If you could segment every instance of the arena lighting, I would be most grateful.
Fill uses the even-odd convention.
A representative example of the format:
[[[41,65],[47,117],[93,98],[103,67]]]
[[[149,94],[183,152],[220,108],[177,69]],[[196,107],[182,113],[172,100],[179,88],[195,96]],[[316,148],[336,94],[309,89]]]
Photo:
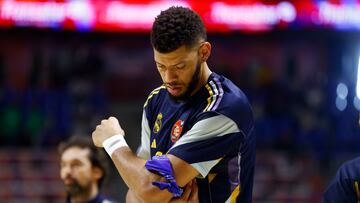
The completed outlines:
[[[359,56],[357,72],[356,89],[356,95],[354,99],[354,103],[355,109],[356,107],[359,112],[360,110],[360,80],[359,82],[360,78],[360,56]],[[360,112],[359,114],[358,124],[360,127]]]
[[[117,1],[112,1],[114,2],[109,3],[106,9],[105,13],[100,20],[101,23],[118,23],[128,28],[140,27],[141,28],[151,28],[153,22],[155,18],[161,10],[164,10],[172,6],[176,5],[186,7],[190,7],[190,5],[183,1],[165,1],[157,2],[146,4],[128,4]]]
[[[0,0],[0,27],[15,27],[19,26],[44,27],[57,28],[67,30],[77,30],[123,32],[149,32],[154,18],[159,12],[173,5],[178,5],[189,7],[198,12],[203,19],[208,31],[225,33],[233,30],[248,31],[265,31],[273,29],[277,24],[279,29],[289,29],[307,27],[314,27],[340,29],[355,29],[360,30],[360,5],[359,1],[341,1],[341,3],[336,4],[331,1],[291,1],[287,0],[277,1],[253,0],[249,1],[217,0],[206,1],[186,0],[143,0],[139,1],[119,0],[100,1],[90,0]]]
[[[336,93],[337,91],[337,96],[342,99],[346,99],[346,98],[348,94],[348,87],[343,83],[339,83],[337,86]]]
[[[359,57],[358,65],[357,74],[356,91],[356,95],[359,100],[360,98],[360,55]]]
[[[94,9],[92,4],[87,1],[57,2],[28,2],[8,1],[4,1],[0,8],[1,13],[0,14],[1,19],[6,20],[14,21],[18,25],[30,23],[36,23],[31,25],[40,26],[48,26],[53,25],[58,26],[63,23],[67,19],[71,19],[77,26],[81,28],[86,27],[90,28],[95,21]]]
[[[276,24],[282,21],[289,23],[294,21],[296,17],[296,10],[294,6],[289,2],[281,2],[276,5],[266,5],[258,3],[251,5],[232,5],[221,2],[215,2],[211,4],[211,17],[213,22],[223,24],[227,24],[233,27],[248,25],[253,26],[256,30],[256,27],[261,28],[265,28],[272,25]]]
[[[339,28],[347,28],[351,27],[360,28],[360,6],[356,4],[352,5],[348,4],[349,5],[342,5],[332,4],[328,2],[321,2],[319,5],[319,23],[322,24],[329,24],[334,25]]]
[[[65,16],[65,4],[61,3],[51,2],[23,2],[9,1],[5,1],[1,6],[1,18],[5,20],[11,20],[17,22],[32,22],[45,23],[43,24],[50,23],[60,23],[64,20]]]
[[[359,111],[360,111],[360,99],[356,96],[355,95],[353,102],[354,107]]]
[[[95,23],[96,21],[95,10],[94,5],[90,3],[87,1],[71,1],[67,3],[66,11],[67,17],[73,20],[76,25],[77,29],[91,29]]]
[[[336,101],[335,102],[336,106],[339,111],[344,111],[346,109],[347,105],[347,100],[345,99],[339,98],[341,97],[336,97]]]

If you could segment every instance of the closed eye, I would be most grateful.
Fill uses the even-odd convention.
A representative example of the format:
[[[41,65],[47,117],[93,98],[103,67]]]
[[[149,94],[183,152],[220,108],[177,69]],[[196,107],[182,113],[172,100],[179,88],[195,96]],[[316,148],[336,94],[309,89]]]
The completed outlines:
[[[182,69],[185,68],[185,64],[179,64],[175,66],[177,70],[178,69]]]

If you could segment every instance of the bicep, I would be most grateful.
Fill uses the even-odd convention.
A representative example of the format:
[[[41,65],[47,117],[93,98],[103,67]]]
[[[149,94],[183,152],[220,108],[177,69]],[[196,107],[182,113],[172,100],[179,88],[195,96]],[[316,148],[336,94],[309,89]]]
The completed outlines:
[[[185,161],[173,155],[169,154],[167,156],[169,159],[172,165],[174,174],[174,178],[176,179],[177,183],[180,187],[183,187],[192,180],[199,174],[197,170]]]
[[[179,158],[173,155],[166,155],[171,164],[173,174],[178,186],[183,187],[197,176],[198,174],[197,170],[187,163]],[[173,194],[166,189],[162,190],[156,186],[152,185],[152,189],[148,192],[148,197],[152,198],[153,199],[148,201],[151,202],[169,202],[174,196]],[[152,173],[151,171],[147,171],[150,173],[148,177],[149,177],[150,181],[149,183],[154,183],[155,181],[164,182],[168,182],[165,177],[158,175],[158,173]],[[146,199],[142,199],[145,201],[146,203]]]

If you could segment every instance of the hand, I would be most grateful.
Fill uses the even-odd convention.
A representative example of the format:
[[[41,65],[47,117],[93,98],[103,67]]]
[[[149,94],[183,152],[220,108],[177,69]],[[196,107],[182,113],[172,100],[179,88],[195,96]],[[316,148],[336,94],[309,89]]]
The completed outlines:
[[[198,194],[198,187],[195,179],[194,179],[186,185],[185,191],[183,193],[181,197],[177,198],[173,198],[169,203],[199,203]]]
[[[125,134],[118,121],[115,117],[109,117],[109,119],[102,120],[100,125],[97,125],[97,126],[94,132],[93,130],[92,137],[93,141],[95,146],[99,147],[103,147],[103,145],[102,143],[107,139],[113,136],[118,134],[125,135]]]

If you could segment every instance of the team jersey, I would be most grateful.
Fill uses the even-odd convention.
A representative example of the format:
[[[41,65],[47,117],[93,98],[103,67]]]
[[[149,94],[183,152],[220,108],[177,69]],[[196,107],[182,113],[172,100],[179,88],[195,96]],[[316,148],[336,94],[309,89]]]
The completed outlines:
[[[338,170],[336,175],[330,183],[323,196],[322,203],[360,203],[360,191],[359,187],[360,181],[360,157],[349,161],[343,164]]]
[[[147,160],[154,156],[159,156],[167,154],[171,154],[185,161],[198,171],[197,183],[199,188],[199,200],[203,203],[215,203],[228,202],[247,203],[252,202],[252,193],[255,158],[255,143],[253,114],[249,103],[244,93],[229,80],[222,76],[212,73],[207,82],[197,93],[183,101],[177,101],[170,97],[164,85],[152,91],[144,105],[142,124],[142,131],[141,144],[138,150],[138,155]]]

